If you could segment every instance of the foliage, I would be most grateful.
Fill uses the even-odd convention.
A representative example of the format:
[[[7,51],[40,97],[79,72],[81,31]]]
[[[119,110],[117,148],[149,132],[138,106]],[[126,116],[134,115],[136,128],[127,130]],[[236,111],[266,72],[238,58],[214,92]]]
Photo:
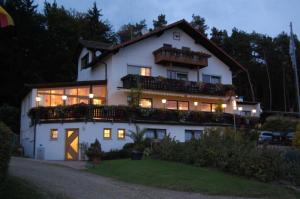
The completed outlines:
[[[153,26],[154,30],[157,29],[161,28],[167,25],[166,16],[164,14],[160,14],[159,16],[158,14],[157,20],[153,20]]]
[[[269,117],[268,117],[262,127],[262,129],[272,131],[283,131],[287,132],[291,131],[295,131],[297,123],[297,120],[296,120],[292,118],[286,117],[275,116],[271,116]]]
[[[146,20],[141,20],[140,22],[133,24],[130,23],[123,25],[117,33],[118,38],[121,44],[122,43],[126,41],[131,40],[137,37],[142,35],[143,34],[143,30],[145,30],[147,29]]]
[[[11,153],[11,139],[12,133],[8,126],[7,126],[2,122],[0,120],[0,192],[7,174],[7,171]]]
[[[295,146],[295,147],[300,149],[300,123],[298,123],[296,127],[296,129],[294,133],[293,142],[292,140],[292,145]]]
[[[120,159],[129,158],[129,154],[126,150],[122,149],[120,150],[114,149],[116,150],[111,150],[108,152],[103,152],[102,156],[102,160],[109,160]]]
[[[175,161],[198,166],[203,166],[212,167],[241,176],[245,176],[257,179],[261,181],[271,181],[281,179],[287,179],[295,183],[299,183],[296,178],[299,174],[298,162],[286,161],[284,160],[285,154],[275,149],[261,148],[256,148],[256,132],[236,132],[228,128],[208,128],[199,140],[194,139],[188,142],[181,143],[167,136],[162,140],[160,144],[153,148],[152,154],[155,158],[159,158],[163,160]],[[300,152],[296,153],[300,156]]]
[[[2,104],[4,105],[0,106],[0,121],[3,121],[14,133],[18,133],[20,129],[19,127],[20,115],[19,109],[13,106],[11,106],[7,104]]]
[[[198,15],[193,14],[192,17],[192,21],[190,23],[193,27],[204,35],[207,36],[206,32],[209,28],[205,23],[205,19],[202,17]]]
[[[91,161],[95,159],[100,159],[102,156],[101,144],[100,143],[97,138],[94,143],[91,143],[90,147],[87,149],[86,154],[88,157],[90,162]]]
[[[145,137],[146,129],[140,129],[140,128],[136,123],[135,125],[135,131],[129,130],[130,134],[128,135],[133,141],[134,142],[133,149],[134,150],[138,151],[143,152],[146,146],[145,143]]]

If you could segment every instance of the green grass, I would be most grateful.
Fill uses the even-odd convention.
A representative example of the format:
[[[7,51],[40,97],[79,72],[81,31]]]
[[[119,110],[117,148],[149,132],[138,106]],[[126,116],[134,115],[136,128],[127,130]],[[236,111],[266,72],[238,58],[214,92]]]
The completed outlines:
[[[65,199],[67,198],[61,196],[55,195],[49,193],[43,192],[38,188],[30,183],[22,179],[15,177],[11,177],[11,176],[6,180],[2,194],[0,191],[0,198],[3,199],[53,199],[59,199],[63,198]]]
[[[300,198],[300,195],[281,187],[244,178],[227,174],[222,172],[210,169],[192,166],[179,163],[147,159],[149,160],[134,161],[126,159],[124,160],[116,160],[104,161],[99,165],[94,168],[90,168],[87,170],[93,173],[123,181],[133,183],[170,189],[184,191],[199,192],[207,194],[216,195],[244,196],[257,197],[278,198],[282,199],[295,198]]]

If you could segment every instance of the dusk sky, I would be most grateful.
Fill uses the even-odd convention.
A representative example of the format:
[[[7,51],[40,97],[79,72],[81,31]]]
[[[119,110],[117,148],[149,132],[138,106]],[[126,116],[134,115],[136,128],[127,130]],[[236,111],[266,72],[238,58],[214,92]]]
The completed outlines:
[[[225,29],[229,31],[234,27],[249,32],[254,31],[274,36],[283,31],[289,32],[289,22],[293,21],[294,33],[300,36],[300,0],[213,0],[56,0],[58,4],[70,8],[80,11],[85,11],[92,6],[93,2],[96,2],[99,8],[101,8],[104,19],[108,19],[115,31],[122,25],[129,22],[134,23],[146,18],[148,27],[152,27],[152,20],[162,13],[166,15],[168,23],[174,22],[183,18],[190,21],[193,13],[201,16],[205,18],[207,24],[210,28],[215,26],[220,29]],[[40,4],[39,10],[43,10],[43,4],[45,0],[34,0]],[[49,2],[53,2],[53,0],[46,0]]]

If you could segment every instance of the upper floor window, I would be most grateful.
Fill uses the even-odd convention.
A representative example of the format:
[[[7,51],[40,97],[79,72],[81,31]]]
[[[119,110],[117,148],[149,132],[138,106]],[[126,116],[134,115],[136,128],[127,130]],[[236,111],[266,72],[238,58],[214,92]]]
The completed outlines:
[[[209,75],[203,74],[202,78],[203,82],[208,83],[216,84],[220,84],[221,82],[221,76],[211,75]]]
[[[167,77],[170,79],[184,80],[187,81],[188,79],[188,73],[184,72],[169,70],[167,72]]]
[[[167,104],[167,109],[178,110],[189,110],[189,102],[187,101],[181,101],[171,100],[167,100],[166,106]]]
[[[129,65],[127,66],[128,74],[132,74],[144,76],[151,76],[151,69],[150,67],[138,66]]]
[[[89,53],[86,53],[81,59],[81,68],[85,68],[88,64],[89,62]]]

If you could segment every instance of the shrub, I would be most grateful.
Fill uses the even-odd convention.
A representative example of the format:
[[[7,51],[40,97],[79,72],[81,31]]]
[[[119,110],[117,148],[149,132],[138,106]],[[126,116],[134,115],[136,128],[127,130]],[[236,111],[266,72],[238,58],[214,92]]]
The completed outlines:
[[[102,160],[109,160],[120,159],[129,158],[129,153],[125,150],[123,149],[119,150],[115,149],[117,150],[112,150],[108,152],[104,152],[102,155]]]
[[[6,177],[8,166],[10,158],[11,150],[11,137],[12,133],[10,129],[2,122],[0,122],[0,190]]]
[[[97,138],[94,143],[93,142],[87,150],[86,153],[87,157],[88,155],[89,161],[91,161],[100,160],[102,155],[101,145],[99,141],[98,140]]]
[[[295,145],[295,147],[300,149],[300,123],[298,123],[296,127],[296,128],[293,140],[292,143],[294,147]]]
[[[297,124],[297,120],[293,118],[286,117],[280,116],[272,116],[268,117],[262,127],[262,129],[270,131],[287,131],[285,132],[294,131],[295,129]]]

